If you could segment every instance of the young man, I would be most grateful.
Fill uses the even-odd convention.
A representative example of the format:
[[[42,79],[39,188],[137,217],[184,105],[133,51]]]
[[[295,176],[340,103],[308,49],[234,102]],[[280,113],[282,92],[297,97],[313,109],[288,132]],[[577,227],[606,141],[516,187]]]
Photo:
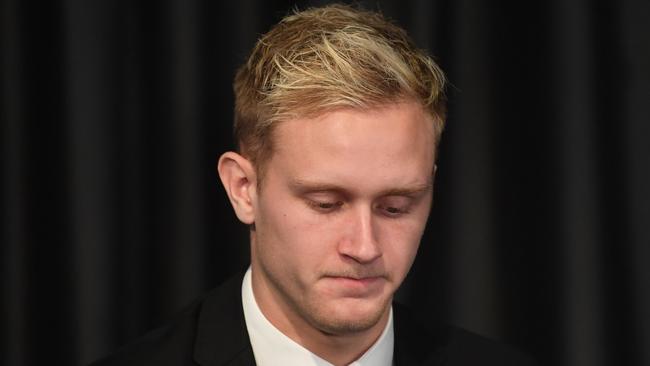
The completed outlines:
[[[251,265],[246,274],[227,282],[194,305],[178,321],[155,332],[100,365],[380,365],[527,365],[523,358],[501,346],[458,329],[441,325],[425,327],[410,319],[406,311],[393,302],[393,296],[407,274],[416,254],[431,206],[435,168],[435,154],[445,118],[444,89],[445,77],[437,65],[411,43],[404,31],[376,14],[342,6],[331,6],[299,12],[285,18],[258,41],[246,64],[239,69],[235,81],[235,134],[239,144],[239,152],[227,152],[219,158],[218,172],[238,219],[250,226]]]

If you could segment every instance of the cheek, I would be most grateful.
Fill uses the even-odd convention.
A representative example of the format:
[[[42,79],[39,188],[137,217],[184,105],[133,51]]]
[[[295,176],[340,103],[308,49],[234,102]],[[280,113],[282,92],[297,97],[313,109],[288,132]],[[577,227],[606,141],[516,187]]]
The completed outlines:
[[[418,221],[393,222],[386,223],[382,226],[380,234],[385,258],[393,269],[404,276],[408,271],[416,256],[420,243],[424,227],[424,225]]]
[[[328,241],[328,235],[332,236],[333,230],[329,229],[310,214],[303,203],[295,199],[284,198],[281,205],[271,205],[267,202],[262,201],[259,208],[259,226],[256,222],[258,240],[266,254],[273,257],[286,259],[286,265],[293,265],[297,266],[306,265],[311,258],[323,256],[324,243]],[[292,257],[298,259],[289,261]]]

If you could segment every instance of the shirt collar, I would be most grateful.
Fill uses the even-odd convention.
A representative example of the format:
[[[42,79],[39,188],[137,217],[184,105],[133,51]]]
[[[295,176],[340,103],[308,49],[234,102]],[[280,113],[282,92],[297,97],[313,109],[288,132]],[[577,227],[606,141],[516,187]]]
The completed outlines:
[[[242,301],[246,325],[257,366],[279,365],[288,366],[333,366],[330,363],[314,354],[279,331],[263,314],[259,308],[254,296],[252,286],[251,269],[250,266],[244,277],[242,285]],[[348,366],[392,366],[394,340],[393,321],[393,313],[391,308],[388,321],[384,330],[378,340],[357,360]]]

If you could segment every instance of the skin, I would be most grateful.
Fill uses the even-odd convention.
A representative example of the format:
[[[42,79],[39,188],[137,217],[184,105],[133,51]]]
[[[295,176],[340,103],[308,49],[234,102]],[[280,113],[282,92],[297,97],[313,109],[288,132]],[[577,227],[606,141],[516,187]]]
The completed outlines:
[[[251,260],[253,289],[257,303],[265,316],[275,327],[306,348],[335,365],[345,365],[357,359],[378,339],[386,325],[393,295],[409,271],[417,252],[431,206],[435,156],[433,122],[417,103],[403,102],[371,110],[342,109],[309,119],[295,119],[280,123],[273,132],[274,153],[267,163],[261,187],[257,187],[255,168],[247,159],[233,152],[226,152],[219,160],[219,173],[238,218],[246,224],[256,224],[251,232]]]

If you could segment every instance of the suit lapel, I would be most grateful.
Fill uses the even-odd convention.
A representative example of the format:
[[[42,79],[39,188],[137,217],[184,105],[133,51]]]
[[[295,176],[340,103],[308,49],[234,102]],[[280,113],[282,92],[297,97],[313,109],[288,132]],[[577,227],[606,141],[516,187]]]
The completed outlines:
[[[197,363],[203,366],[254,366],[255,362],[246,327],[241,301],[241,286],[243,278],[243,273],[229,280],[207,296],[202,305],[197,320],[197,331],[194,349],[194,358]]]

